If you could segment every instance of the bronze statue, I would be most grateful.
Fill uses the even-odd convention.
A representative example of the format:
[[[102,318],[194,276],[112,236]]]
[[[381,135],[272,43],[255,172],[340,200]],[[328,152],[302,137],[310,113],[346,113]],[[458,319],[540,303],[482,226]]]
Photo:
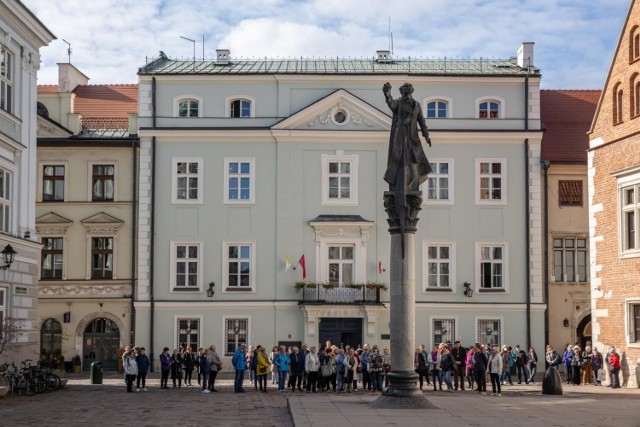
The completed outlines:
[[[423,149],[419,138],[417,125],[420,125],[420,129],[428,145],[432,146],[420,104],[413,99],[412,94],[414,90],[412,84],[406,83],[400,87],[401,98],[394,100],[391,95],[391,86],[388,82],[383,85],[383,91],[387,103],[393,114],[386,171],[383,179],[389,184],[389,190],[403,194],[409,191],[419,191],[420,185],[426,181],[427,175],[431,172],[431,168]]]

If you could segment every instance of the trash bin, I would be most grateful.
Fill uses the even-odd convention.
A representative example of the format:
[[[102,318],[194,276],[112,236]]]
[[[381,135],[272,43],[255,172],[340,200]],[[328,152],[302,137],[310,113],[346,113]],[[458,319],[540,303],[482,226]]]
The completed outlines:
[[[90,371],[90,383],[93,384],[102,384],[103,382],[102,362],[96,361],[95,361],[91,364]]]

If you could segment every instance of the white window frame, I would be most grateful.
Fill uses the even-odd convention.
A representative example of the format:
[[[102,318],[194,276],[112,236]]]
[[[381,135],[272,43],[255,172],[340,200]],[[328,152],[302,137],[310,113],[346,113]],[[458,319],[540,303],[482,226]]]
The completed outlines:
[[[617,204],[619,255],[621,259],[640,257],[640,172],[634,174],[618,178],[618,199]],[[635,212],[634,218],[635,226],[635,248],[631,249],[627,249],[627,238],[626,213],[631,211]],[[625,192],[633,188],[634,190],[634,203],[629,205],[625,205]]]
[[[497,96],[484,96],[482,97],[476,98],[475,103],[475,118],[479,120],[491,120],[506,119],[506,103],[504,98]],[[480,112],[480,104],[484,102],[497,102],[499,107],[498,112],[498,118],[480,118],[479,114]]]
[[[235,119],[239,119],[254,118],[255,116],[255,108],[256,102],[254,97],[246,95],[233,95],[225,98],[225,118],[231,118],[231,103],[236,100],[243,100],[250,101],[251,105],[250,106],[250,117],[239,117]]]
[[[218,353],[223,357],[229,357],[234,353],[228,354],[226,352],[227,337],[226,334],[226,320],[247,320],[247,332],[246,334],[247,338],[247,342],[245,343],[248,347],[252,338],[251,331],[251,316],[247,315],[223,315],[222,318],[222,334],[221,334],[223,341],[221,345],[222,350]],[[237,344],[241,344],[240,340]]]
[[[49,203],[60,203],[65,202],[69,200],[69,174],[70,170],[68,161],[51,160],[53,161],[39,161],[39,167],[38,171],[39,179],[37,184],[39,188],[38,195],[38,202]],[[63,166],[65,170],[64,181],[64,196],[62,200],[44,201],[44,166]]]
[[[341,267],[343,265],[347,264],[351,264],[352,268],[352,279],[351,284],[359,282],[355,282],[356,274],[356,253],[355,244],[349,243],[333,243],[327,245],[327,266],[331,264],[337,264]],[[351,260],[347,260],[342,258],[336,259],[329,259],[329,251],[331,247],[338,248],[344,248],[349,247],[353,249],[353,256]],[[344,287],[345,283],[342,276],[341,271],[339,271],[339,276],[338,287]],[[329,269],[327,271],[327,283],[330,283],[330,279],[331,275]],[[341,252],[342,255],[342,249]]]
[[[625,298],[625,327],[626,325],[625,336],[626,344],[628,348],[640,348],[640,337],[635,337],[635,332],[633,326],[634,319],[633,306],[640,306],[640,297],[636,297],[632,298]]]
[[[551,235],[550,248],[549,248],[551,257],[550,262],[551,269],[550,274],[550,282],[557,283],[580,283],[584,284],[589,282],[589,237],[582,235]],[[575,264],[574,263],[575,273],[575,277],[579,280],[571,281],[567,280],[566,267],[566,251],[570,252],[574,252]],[[562,280],[558,281],[555,280],[555,252],[559,250],[563,252],[563,276]],[[582,278],[579,276],[577,260],[577,252],[585,252],[586,256],[586,277]],[[575,248],[565,248],[564,243],[565,239],[573,239],[575,242]],[[586,248],[577,248],[577,239],[586,240]],[[563,246],[562,248],[556,248],[554,240],[559,239],[563,240]]]
[[[453,102],[452,98],[444,96],[432,96],[424,98],[423,103],[423,112],[424,118],[432,120],[437,119],[444,119],[437,117],[431,118],[427,117],[427,107],[430,102],[438,101],[447,103],[447,113],[445,119],[453,118]]]
[[[421,186],[421,190],[423,194],[423,205],[455,205],[454,194],[454,158],[435,158],[430,160],[431,166],[435,165],[437,169],[440,164],[447,163],[449,168],[449,173],[445,175],[433,171],[428,176],[427,180]],[[449,181],[449,199],[428,199],[428,187],[429,179],[433,178],[438,179],[443,177],[447,177]],[[439,188],[439,181],[438,183],[438,190]]]
[[[490,293],[509,294],[509,244],[506,242],[483,242],[475,242],[475,289],[476,293]],[[501,246],[503,255],[502,262],[502,282],[503,286],[500,288],[481,288],[481,264],[482,260],[481,255],[481,249],[488,246],[491,248]]]
[[[345,155],[342,150],[337,150],[335,155],[325,154],[321,155],[322,181],[321,198],[321,206],[358,206],[358,175],[359,155]],[[329,165],[334,162],[350,163],[350,198],[329,198]]]
[[[0,172],[3,176],[3,182],[4,188],[0,189],[0,207],[3,211],[2,218],[4,219],[3,223],[0,223],[0,232],[11,234],[13,229],[14,209],[14,173],[10,170],[1,166],[0,167]],[[8,190],[9,195],[4,194]],[[5,180],[9,180],[8,184]],[[3,197],[2,195],[6,196],[8,197]]]
[[[205,257],[203,252],[204,244],[202,241],[171,241],[170,244],[170,280],[169,278],[170,293],[180,294],[195,293],[201,293],[203,290],[203,274]],[[176,265],[178,261],[176,254],[176,250],[177,246],[198,246],[198,259],[197,257],[198,266],[197,279],[198,283],[198,287],[189,287],[187,286],[178,288],[176,282],[177,267]]]
[[[86,233],[87,253],[86,280],[103,281],[110,281],[118,279],[118,271],[117,267],[118,263],[118,239],[117,234],[101,235]],[[92,243],[94,238],[112,238],[113,242],[113,248],[112,252],[113,258],[112,279],[103,278],[101,280],[100,278],[94,279],[92,277],[92,265],[93,261],[92,254],[93,247]]]
[[[242,205],[249,204],[255,204],[256,180],[256,172],[255,167],[256,164],[255,157],[224,157],[224,171],[223,194],[223,204],[238,204]],[[236,175],[239,178],[248,177],[250,181],[250,188],[249,186],[250,195],[249,199],[229,199],[229,179]],[[250,174],[245,174],[239,173],[232,176],[229,172],[229,165],[232,163],[250,163]]]
[[[500,321],[500,340],[497,346],[501,346],[505,344],[504,338],[504,334],[505,324],[503,316],[489,316],[483,315],[485,316],[475,316],[474,323],[475,321],[474,328],[475,332],[474,339],[477,342],[481,344],[486,344],[486,342],[480,342],[479,331],[479,321],[483,320],[486,321]]]
[[[362,238],[356,237],[326,237],[320,236],[316,242],[316,281],[322,283],[329,282],[329,263],[330,263],[328,251],[329,247],[336,246],[353,245],[354,249],[353,270],[354,274],[353,283],[366,283],[366,243],[363,243]]]
[[[174,344],[173,348],[180,348],[180,343],[181,344],[178,340],[178,320],[199,320],[198,329],[198,340],[199,346],[204,348],[202,340],[203,335],[203,328],[204,324],[202,315],[181,315],[177,314],[174,315],[173,330]]]
[[[12,51],[0,43],[0,48],[3,52],[7,61],[6,72],[5,74],[0,73],[0,85],[5,86],[5,95],[9,90],[6,88],[10,88],[11,93],[8,98],[8,101],[3,104],[0,98],[0,111],[11,115],[15,115],[16,107],[15,103],[16,97],[16,93],[14,85],[16,74],[16,70],[15,66],[16,58]]]
[[[196,116],[179,117],[179,103],[182,101],[193,100],[198,102],[198,113],[197,117],[203,117],[203,98],[199,96],[193,95],[180,95],[173,98],[173,117],[184,119],[193,118]]]
[[[475,205],[507,205],[508,201],[508,163],[506,158],[475,158]],[[501,163],[501,171],[500,175],[501,181],[501,199],[481,199],[481,178],[484,177],[494,178],[493,173],[481,175],[480,171],[481,167],[481,163]]]
[[[8,296],[9,288],[7,287],[0,287],[0,293],[2,293],[2,298],[0,298],[0,323],[1,325],[5,318],[6,320],[8,309]],[[0,338],[2,338],[1,334],[0,333]]]
[[[456,248],[455,242],[431,241],[422,241],[422,293],[447,292],[456,292]],[[436,246],[438,247],[449,246],[449,287],[440,287],[440,286],[433,288],[428,286],[429,284],[429,277],[428,262],[429,264],[428,249],[429,246]]]
[[[88,195],[87,201],[94,203],[114,203],[118,201],[118,174],[119,172],[118,161],[112,160],[114,161],[109,160],[105,161],[92,161],[88,162]],[[106,166],[109,165],[113,165],[114,169],[113,184],[114,188],[113,201],[105,201],[103,200],[93,201],[93,166]]]
[[[257,272],[256,255],[256,241],[223,241],[222,248],[222,292],[229,294],[237,294],[256,293],[256,276]],[[229,263],[228,248],[231,246],[251,246],[250,271],[250,285],[248,288],[234,287],[230,287],[228,282],[229,268]]]
[[[41,234],[40,237],[42,239],[62,239],[62,278],[42,278],[42,251],[39,259],[39,263],[38,280],[43,281],[57,281],[66,280],[66,273],[67,261],[65,256],[68,245],[68,241],[66,233],[63,235],[57,234]],[[53,258],[51,262],[54,262]]]
[[[453,316],[431,315],[429,317],[430,345],[429,350],[440,343],[435,342],[434,337],[434,322],[442,320],[454,320],[454,331],[452,337],[453,337],[452,342],[454,342],[459,337],[458,333],[459,329],[459,321],[458,316]]]
[[[204,180],[203,161],[203,157],[173,157],[171,160],[172,184],[172,204],[203,204],[204,200],[203,195]],[[178,176],[177,165],[182,162],[191,163],[198,163],[198,169],[197,177],[198,181],[198,195],[197,199],[178,199],[178,186],[177,182]],[[187,173],[187,178],[191,174]]]

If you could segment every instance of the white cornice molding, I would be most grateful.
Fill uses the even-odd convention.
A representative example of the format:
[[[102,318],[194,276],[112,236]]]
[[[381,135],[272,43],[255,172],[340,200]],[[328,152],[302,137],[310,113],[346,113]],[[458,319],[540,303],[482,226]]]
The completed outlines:
[[[251,308],[293,308],[298,309],[298,301],[222,301],[205,300],[201,301],[157,301],[154,303],[156,308],[205,308],[209,309],[218,308],[232,308],[236,309]],[[146,301],[136,301],[134,304],[135,308],[150,308],[150,302]]]

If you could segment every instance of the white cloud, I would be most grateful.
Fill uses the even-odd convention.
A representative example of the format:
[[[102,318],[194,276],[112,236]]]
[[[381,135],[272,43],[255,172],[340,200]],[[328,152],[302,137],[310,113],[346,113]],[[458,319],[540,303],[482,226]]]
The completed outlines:
[[[38,81],[49,84],[57,82],[56,62],[67,62],[66,46],[60,39],[70,41],[73,49],[72,62],[91,78],[91,83],[116,83],[135,82],[137,69],[144,64],[146,56],[156,56],[161,49],[171,57],[192,57],[194,47],[180,35],[196,40],[196,57],[202,57],[202,37],[204,33],[206,56],[212,58],[216,47],[231,48],[232,57],[371,57],[376,50],[387,48],[389,17],[392,24],[395,55],[403,57],[512,57],[522,41],[536,41],[535,64],[542,69],[544,88],[598,88],[603,84],[630,0],[608,0],[604,2],[588,0],[505,0],[498,2],[483,0],[445,0],[441,1],[407,0],[392,3],[385,0],[229,0],[202,1],[138,0],[66,0],[58,3],[47,0],[22,0],[59,39],[41,51],[43,62]]]

